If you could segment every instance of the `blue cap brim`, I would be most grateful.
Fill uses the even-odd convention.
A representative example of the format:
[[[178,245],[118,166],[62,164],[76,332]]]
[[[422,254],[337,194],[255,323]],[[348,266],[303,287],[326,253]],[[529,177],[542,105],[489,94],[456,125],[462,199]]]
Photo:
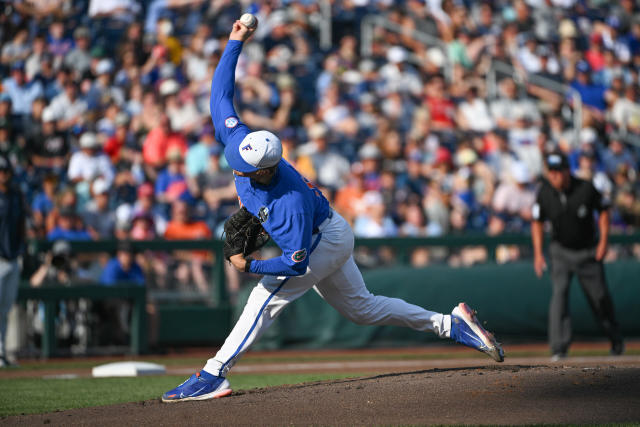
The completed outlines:
[[[245,173],[249,173],[254,172],[258,170],[258,168],[249,164],[241,157],[239,147],[239,143],[230,142],[230,143],[226,145],[224,150],[225,156],[230,167],[234,170]]]

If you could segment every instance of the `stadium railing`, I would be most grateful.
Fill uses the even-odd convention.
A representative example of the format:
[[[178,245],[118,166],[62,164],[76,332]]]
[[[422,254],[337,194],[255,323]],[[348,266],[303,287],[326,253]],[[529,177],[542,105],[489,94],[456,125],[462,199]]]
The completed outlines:
[[[498,86],[499,76],[512,78],[515,83],[520,87],[524,87],[529,84],[542,87],[563,97],[569,95],[573,101],[572,118],[574,143],[578,143],[580,131],[582,127],[583,108],[581,96],[579,92],[567,85],[539,75],[526,73],[522,70],[517,69],[511,65],[501,61],[492,60],[489,70],[486,76],[486,84],[489,99],[498,97]]]
[[[369,14],[364,17],[361,24],[361,57],[367,57],[371,56],[373,43],[376,29],[382,29],[400,34],[406,35],[419,42],[427,46],[438,47],[442,52],[444,56],[445,62],[443,66],[445,76],[449,81],[452,76],[452,64],[447,54],[448,49],[445,43],[439,38],[431,34],[418,30],[406,28],[399,25],[382,16]],[[419,64],[422,60],[414,55],[410,54],[408,59],[412,62]]]
[[[57,355],[56,319],[56,315],[60,301],[84,299],[96,301],[114,298],[130,300],[132,304],[131,322],[130,329],[130,352],[135,355],[142,354],[147,351],[147,324],[146,301],[146,287],[141,285],[123,283],[116,286],[97,286],[84,283],[72,284],[68,286],[20,287],[18,294],[18,301],[36,300],[43,302],[43,329],[41,345],[41,355],[44,359]]]

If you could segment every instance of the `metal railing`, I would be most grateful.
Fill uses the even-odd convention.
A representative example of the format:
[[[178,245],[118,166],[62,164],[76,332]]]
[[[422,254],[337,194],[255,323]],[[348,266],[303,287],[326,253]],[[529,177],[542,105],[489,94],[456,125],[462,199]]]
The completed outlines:
[[[381,16],[375,15],[368,15],[363,18],[361,25],[361,57],[367,57],[371,55],[375,32],[376,28],[381,28],[390,31],[406,35],[419,42],[429,46],[439,47],[443,52],[445,60],[443,67],[445,78],[451,81],[453,67],[447,53],[448,51],[446,44],[440,39],[428,33],[413,29],[409,29],[395,23]],[[414,63],[421,64],[423,59],[411,53],[409,53],[409,60]]]
[[[582,125],[582,113],[583,105],[580,93],[574,89],[567,85],[538,75],[521,72],[511,65],[501,61],[492,60],[489,71],[486,76],[486,81],[487,93],[489,98],[496,98],[498,95],[498,73],[510,76],[517,85],[523,86],[527,83],[542,87],[565,97],[567,94],[571,96],[573,103],[573,115],[572,115],[574,143],[579,143],[579,136]]]
[[[331,4],[330,0],[323,0],[319,2],[319,6],[321,15],[321,21],[319,24],[319,38],[320,46],[322,50],[327,51],[331,49],[332,45],[332,13]]]
[[[573,102],[573,112],[572,116],[574,141],[577,142],[582,124],[582,114],[583,104],[579,92],[569,86],[541,76],[519,72],[515,67],[504,62],[492,60],[490,68],[486,76],[487,87],[489,96],[494,99],[497,95],[497,73],[509,75],[517,84],[522,85],[527,82],[559,94],[563,97],[570,95]],[[445,60],[443,67],[445,76],[449,81],[452,76],[453,65],[448,55],[447,45],[439,38],[431,34],[417,30],[405,28],[381,16],[373,15],[366,15],[362,21],[361,26],[361,57],[369,57],[372,53],[372,47],[376,29],[379,28],[405,35],[428,46],[438,47],[443,51]],[[414,63],[421,64],[422,58],[410,53],[409,60]]]

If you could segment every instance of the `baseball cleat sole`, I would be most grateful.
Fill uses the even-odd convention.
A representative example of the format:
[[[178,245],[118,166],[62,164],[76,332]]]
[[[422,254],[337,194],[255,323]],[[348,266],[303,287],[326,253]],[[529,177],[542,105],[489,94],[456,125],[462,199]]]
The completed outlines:
[[[224,397],[228,396],[232,394],[232,389],[225,389],[227,390],[218,391],[203,395],[199,396],[191,397],[187,397],[180,399],[166,399],[162,398],[162,402],[169,403],[181,402],[188,401],[199,401],[215,399]]]
[[[466,303],[462,302],[457,305],[452,312],[452,314],[463,319],[465,322],[482,341],[485,347],[477,350],[484,352],[498,362],[504,362],[504,352],[500,344],[496,341],[495,337],[481,326],[476,316],[476,312],[469,307]]]

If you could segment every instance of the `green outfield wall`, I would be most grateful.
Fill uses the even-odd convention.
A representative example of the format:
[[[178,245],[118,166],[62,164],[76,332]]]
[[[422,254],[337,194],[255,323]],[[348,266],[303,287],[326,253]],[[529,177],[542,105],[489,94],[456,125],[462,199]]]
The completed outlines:
[[[400,298],[435,311],[448,313],[459,301],[465,301],[478,311],[480,320],[501,339],[507,341],[542,339],[546,338],[548,305],[551,292],[549,275],[539,279],[535,276],[530,261],[504,265],[488,264],[462,268],[436,266],[420,269],[401,267],[365,271],[363,275],[371,293]],[[261,339],[255,348],[305,348],[352,347],[417,344],[437,340],[434,335],[417,332],[406,328],[383,326],[359,326],[343,318],[314,292],[310,291],[287,307],[271,328]],[[632,261],[621,261],[606,265],[607,276],[619,321],[626,336],[640,336],[640,263]],[[571,309],[576,337],[596,337],[602,335],[575,278],[571,290]],[[241,303],[248,297],[250,289],[245,289]],[[240,304],[235,316],[239,316]]]

